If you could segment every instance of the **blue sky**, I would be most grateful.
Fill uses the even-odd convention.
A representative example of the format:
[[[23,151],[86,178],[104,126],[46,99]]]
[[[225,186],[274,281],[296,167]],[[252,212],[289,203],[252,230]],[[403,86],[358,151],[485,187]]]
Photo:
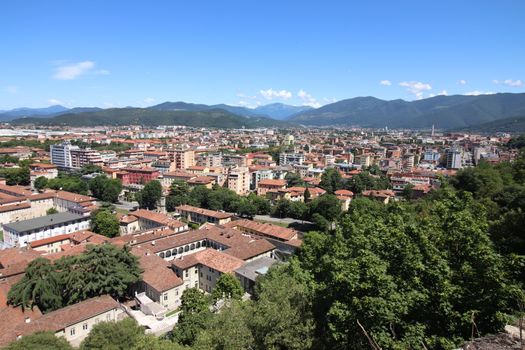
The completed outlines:
[[[40,107],[58,103],[68,106],[146,106],[167,101],[183,101],[199,103],[223,103],[252,106],[274,102],[316,106],[351,97],[372,95],[380,98],[413,100],[443,93],[451,94],[509,92],[525,92],[525,0],[373,1],[194,1],[40,1],[6,0],[0,4],[0,110],[24,106]]]

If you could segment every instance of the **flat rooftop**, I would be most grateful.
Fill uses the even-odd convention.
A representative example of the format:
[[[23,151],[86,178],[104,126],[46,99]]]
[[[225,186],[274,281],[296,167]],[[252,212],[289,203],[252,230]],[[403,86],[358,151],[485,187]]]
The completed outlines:
[[[59,224],[63,224],[82,219],[85,220],[89,218],[78,214],[67,212],[62,212],[64,213],[59,213],[31,219],[21,221],[12,223],[4,224],[3,227],[7,229],[21,233],[43,228]]]

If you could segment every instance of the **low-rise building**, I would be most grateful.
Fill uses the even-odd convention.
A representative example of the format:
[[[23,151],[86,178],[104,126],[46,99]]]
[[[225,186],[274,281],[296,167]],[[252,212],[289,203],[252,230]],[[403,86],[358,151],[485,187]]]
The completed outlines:
[[[12,248],[16,246],[23,247],[33,241],[56,236],[82,230],[89,230],[90,218],[85,216],[69,212],[64,212],[45,216],[2,225],[4,233],[4,243]]]
[[[181,218],[183,218],[190,222],[201,224],[204,223],[210,223],[222,225],[227,223],[231,221],[233,214],[219,211],[215,211],[192,206],[188,205],[183,205],[176,207],[176,212],[180,214]]]

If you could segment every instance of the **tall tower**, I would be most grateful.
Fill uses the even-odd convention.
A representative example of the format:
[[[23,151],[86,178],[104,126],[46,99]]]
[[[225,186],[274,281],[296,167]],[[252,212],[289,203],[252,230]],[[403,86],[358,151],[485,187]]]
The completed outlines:
[[[434,123],[432,126],[431,132],[431,136],[434,137],[435,132]]]

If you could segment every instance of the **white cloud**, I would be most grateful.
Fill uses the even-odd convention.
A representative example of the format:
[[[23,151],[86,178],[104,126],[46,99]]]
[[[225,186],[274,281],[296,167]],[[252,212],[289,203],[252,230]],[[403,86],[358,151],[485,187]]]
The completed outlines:
[[[467,81],[463,79],[462,79],[458,81],[457,84],[462,85],[466,85],[467,83]]]
[[[265,90],[260,90],[259,92],[265,99],[270,100],[271,100],[275,98],[285,99],[286,100],[291,98],[293,94],[289,91],[285,90],[276,91],[278,90],[269,89]]]
[[[302,89],[300,89],[297,95],[303,101],[303,105],[308,106],[310,106],[314,108],[318,108],[321,107],[321,103],[318,102],[316,98],[315,98],[311,95]]]
[[[436,94],[429,94],[429,97],[442,96],[448,96],[448,94],[447,90],[442,90],[442,91]]]
[[[382,80],[378,83],[381,85],[386,86],[391,86],[392,84],[390,80]]]
[[[73,80],[83,75],[90,73],[96,75],[107,75],[111,73],[106,69],[101,69],[94,71],[96,64],[92,61],[83,61],[81,62],[66,64],[55,68],[55,74],[53,74],[53,78],[59,80]]]
[[[62,105],[65,104],[61,101],[57,99],[53,99],[53,98],[46,101],[51,105]]]
[[[155,102],[155,99],[151,97],[148,97],[144,99],[144,102],[148,104],[151,103]]]
[[[109,75],[110,73],[110,71],[106,69],[101,69],[94,72],[97,75]]]
[[[238,105],[244,107],[250,108],[252,109],[257,107],[261,105],[261,102],[257,101],[252,101],[240,100],[239,102],[238,100]]]
[[[465,92],[464,95],[473,96],[486,95],[490,95],[495,93],[493,92],[487,92],[476,90],[473,91]]]
[[[504,84],[513,87],[519,87],[523,85],[523,82],[521,80],[517,80],[507,79],[502,83]]]
[[[5,87],[5,91],[10,94],[17,94],[19,92],[19,88],[18,86],[10,85]]]
[[[325,102],[328,104],[337,102],[337,99],[332,97],[333,98],[328,98],[324,97],[323,100]]]
[[[422,99],[424,91],[427,91],[432,89],[431,85],[427,83],[418,82],[414,81],[407,81],[399,83],[400,86],[405,87],[406,87],[408,92],[414,95],[418,99]]]

